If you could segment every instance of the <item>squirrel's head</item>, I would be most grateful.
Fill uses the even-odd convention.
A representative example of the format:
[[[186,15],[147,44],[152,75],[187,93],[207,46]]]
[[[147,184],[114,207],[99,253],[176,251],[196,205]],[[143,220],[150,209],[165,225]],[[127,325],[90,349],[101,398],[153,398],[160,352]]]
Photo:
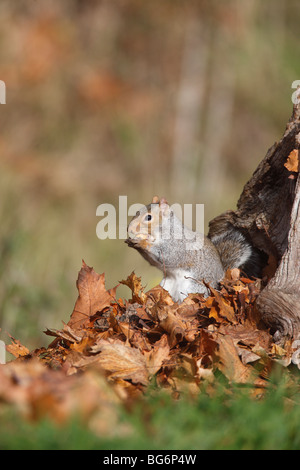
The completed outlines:
[[[156,195],[152,200],[151,204],[142,207],[136,214],[131,221],[128,227],[128,237],[125,241],[129,246],[134,248],[151,264],[163,270],[171,266],[179,266],[179,258],[185,255],[185,249],[191,250],[190,244],[195,241],[195,232],[189,231],[194,237],[185,238],[188,232],[175,214],[175,204],[170,207],[165,198],[159,199]]]
[[[160,199],[156,196],[154,196],[150,205],[144,206],[138,211],[129,224],[128,229],[128,239],[124,241],[130,246],[142,252],[143,251],[149,252],[151,248],[159,243],[162,238],[162,231],[163,221],[169,220],[173,213],[170,209],[169,205],[165,198]]]

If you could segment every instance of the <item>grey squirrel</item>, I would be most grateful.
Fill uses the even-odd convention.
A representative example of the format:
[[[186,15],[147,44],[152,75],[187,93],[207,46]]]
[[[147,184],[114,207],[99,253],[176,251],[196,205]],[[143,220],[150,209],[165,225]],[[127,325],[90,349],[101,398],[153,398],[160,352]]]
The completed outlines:
[[[164,276],[160,284],[170,294],[174,301],[181,302],[190,293],[203,293],[206,297],[209,293],[208,285],[216,289],[228,269],[241,268],[251,261],[253,250],[251,245],[240,231],[232,226],[223,233],[219,233],[210,239],[204,235],[194,232],[183,225],[165,199],[154,196],[151,204],[143,207],[130,222],[128,228],[128,237],[125,241],[129,246],[135,248],[148,262],[161,270]]]

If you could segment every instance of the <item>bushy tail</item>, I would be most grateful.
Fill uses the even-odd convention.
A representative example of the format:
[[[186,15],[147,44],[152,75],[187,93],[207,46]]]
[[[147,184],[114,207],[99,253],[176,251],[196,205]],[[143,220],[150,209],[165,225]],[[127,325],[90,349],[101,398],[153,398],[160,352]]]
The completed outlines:
[[[261,277],[261,273],[263,262],[261,253],[253,247],[241,231],[240,231],[232,225],[227,223],[224,231],[214,234],[210,234],[209,236],[211,240],[216,247],[220,255],[225,270],[229,269],[238,268],[249,277]]]

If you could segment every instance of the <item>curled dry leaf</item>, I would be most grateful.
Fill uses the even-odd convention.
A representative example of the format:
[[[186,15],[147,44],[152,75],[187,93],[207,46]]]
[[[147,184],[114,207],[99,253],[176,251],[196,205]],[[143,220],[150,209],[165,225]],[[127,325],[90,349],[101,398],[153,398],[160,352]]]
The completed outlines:
[[[81,341],[84,335],[84,330],[76,330],[72,328],[68,325],[63,322],[63,330],[53,329],[49,329],[47,328],[44,333],[50,336],[53,336],[58,338],[62,338],[72,343],[76,342]]]
[[[143,291],[144,289],[141,284],[141,278],[136,276],[136,275],[133,271],[130,276],[128,276],[126,280],[124,280],[120,281],[120,283],[127,286],[131,289],[132,293],[132,301],[140,304],[144,304],[147,298],[146,294]]]
[[[260,360],[260,356],[252,352],[247,349],[243,348],[238,348],[238,353],[240,357],[243,364],[246,365],[246,364]]]
[[[151,303],[151,301],[155,303],[161,303],[165,305],[172,305],[175,303],[174,302],[168,291],[164,290],[162,286],[158,285],[147,291],[147,304]]]
[[[173,309],[168,309],[164,307],[158,307],[156,313],[160,325],[169,335],[170,341],[170,345],[172,348],[176,344],[180,342],[184,339],[186,331],[186,326],[184,322],[171,310]]]
[[[223,321],[225,319],[231,323],[236,324],[237,320],[235,314],[234,309],[228,300],[223,296],[215,289],[211,288],[214,300],[211,303],[211,311],[210,316],[214,318],[219,322]]]
[[[17,358],[21,357],[26,356],[30,353],[29,349],[21,344],[19,340],[16,339],[9,334],[8,335],[12,342],[11,344],[6,346],[6,350],[10,353]]]

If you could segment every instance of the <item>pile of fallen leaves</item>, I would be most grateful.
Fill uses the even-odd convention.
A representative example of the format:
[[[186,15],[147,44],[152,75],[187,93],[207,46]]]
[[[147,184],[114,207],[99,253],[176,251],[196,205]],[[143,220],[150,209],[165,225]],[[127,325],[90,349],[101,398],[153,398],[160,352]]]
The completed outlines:
[[[12,342],[6,349],[17,358],[0,367],[0,402],[14,406],[25,415],[35,419],[47,415],[59,422],[78,414],[91,422],[99,433],[121,428],[113,426],[118,420],[116,403],[129,403],[142,397],[149,384],[154,381],[159,389],[168,390],[176,399],[184,392],[194,395],[200,393],[203,384],[212,388],[217,374],[223,374],[229,382],[249,385],[255,397],[263,394],[275,364],[285,367],[290,364],[293,353],[292,343],[287,340],[283,347],[274,344],[270,333],[261,325],[255,307],[255,301],[261,289],[261,281],[242,278],[238,270],[229,271],[219,290],[211,289],[211,296],[204,298],[201,294],[190,295],[180,304],[174,302],[166,291],[159,286],[145,293],[140,280],[133,272],[123,283],[131,289],[132,295],[130,300],[116,299],[116,287],[106,291],[104,274],[98,274],[83,262],[77,281],[79,295],[69,321],[61,330],[47,329],[45,333],[55,338],[49,346],[30,351],[17,340],[11,337]]]

